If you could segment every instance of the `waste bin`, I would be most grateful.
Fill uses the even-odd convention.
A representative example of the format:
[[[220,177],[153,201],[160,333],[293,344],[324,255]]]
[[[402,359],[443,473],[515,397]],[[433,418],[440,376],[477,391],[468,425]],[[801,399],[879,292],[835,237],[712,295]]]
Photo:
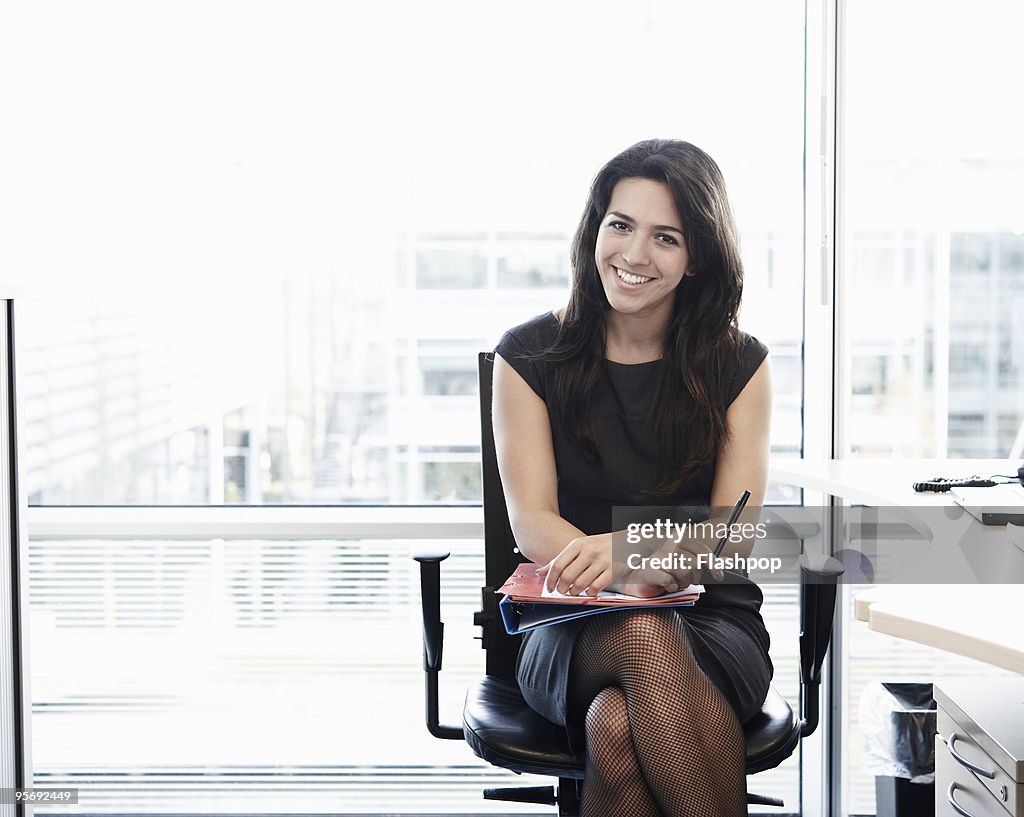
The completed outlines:
[[[937,706],[932,694],[932,683],[893,683],[873,682],[866,686],[860,701],[860,724],[865,743],[863,766],[867,772],[876,775],[876,817],[929,817],[935,814],[934,791],[934,744]]]

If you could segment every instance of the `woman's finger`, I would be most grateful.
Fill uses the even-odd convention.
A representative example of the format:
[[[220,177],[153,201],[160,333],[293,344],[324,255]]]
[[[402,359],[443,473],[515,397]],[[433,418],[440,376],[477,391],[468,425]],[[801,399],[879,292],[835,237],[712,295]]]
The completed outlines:
[[[626,589],[628,593],[647,596],[668,592],[673,592],[680,588],[677,579],[671,574],[665,571],[651,568],[634,572],[629,578],[628,584],[632,585],[634,589]],[[659,592],[650,592],[638,593],[634,592],[636,588],[650,586],[657,588]]]
[[[549,590],[556,590],[564,593],[567,586],[562,586],[562,575],[566,568],[574,562],[578,555],[579,551],[578,547],[573,543],[568,546],[549,563],[547,572],[545,576],[545,589]]]
[[[535,571],[537,575],[544,576],[548,576],[552,570],[556,568],[558,564],[565,564],[564,556],[575,547],[575,542],[571,542],[568,546],[547,563],[537,567]],[[560,558],[564,561],[559,563]]]
[[[714,551],[706,545],[699,547],[697,552],[692,554],[691,563],[694,567],[691,571],[691,575],[688,583],[698,584],[705,575],[712,578],[717,581],[722,581],[724,578],[724,573],[720,568],[712,567],[714,556]],[[707,570],[696,568],[697,565],[705,565],[709,566]]]
[[[587,587],[580,581],[583,574],[589,567],[581,553],[578,555],[565,565],[556,582],[552,580],[549,573],[548,584],[562,594],[577,594]]]
[[[691,580],[694,574],[693,570],[689,568],[684,568],[680,567],[664,571],[673,578],[678,587],[685,587],[692,583]]]
[[[572,595],[583,595],[591,588],[595,580],[605,572],[607,568],[600,563],[594,562],[581,571],[577,577],[572,580],[573,586],[571,592]],[[595,593],[589,593],[591,596]]]
[[[604,571],[595,579],[591,581],[589,587],[590,595],[595,596],[607,588],[609,584],[613,581],[614,576],[613,571],[609,568]]]

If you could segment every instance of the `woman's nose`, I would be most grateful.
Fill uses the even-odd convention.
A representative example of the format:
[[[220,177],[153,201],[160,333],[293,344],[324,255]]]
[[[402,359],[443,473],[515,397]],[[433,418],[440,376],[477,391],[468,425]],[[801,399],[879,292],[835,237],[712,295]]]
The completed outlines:
[[[648,255],[646,251],[646,245],[642,237],[636,233],[634,233],[628,245],[622,253],[623,259],[631,266],[640,266],[645,265],[648,261]]]

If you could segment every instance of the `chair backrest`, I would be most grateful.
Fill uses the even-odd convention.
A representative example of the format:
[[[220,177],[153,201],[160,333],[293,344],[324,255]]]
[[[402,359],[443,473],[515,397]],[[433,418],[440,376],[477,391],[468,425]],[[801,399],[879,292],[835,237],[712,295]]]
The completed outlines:
[[[511,527],[497,463],[492,421],[492,387],[493,353],[479,353],[478,364],[481,423],[481,444],[485,564],[485,586],[482,591],[483,609],[476,622],[483,627],[483,647],[487,651],[486,674],[507,678],[514,678],[514,668],[521,636],[508,636],[497,613],[495,589],[501,586],[519,564],[526,560],[517,547]]]

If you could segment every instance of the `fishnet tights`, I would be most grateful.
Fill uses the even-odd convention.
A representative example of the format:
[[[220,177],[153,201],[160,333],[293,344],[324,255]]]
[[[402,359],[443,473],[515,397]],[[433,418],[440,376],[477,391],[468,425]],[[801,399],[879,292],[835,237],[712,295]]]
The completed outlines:
[[[574,723],[585,723],[586,764],[580,816],[649,817],[734,817],[746,814],[743,732],[730,706],[696,664],[684,627],[672,609],[606,613],[590,618],[575,646],[569,681],[569,717]]]

